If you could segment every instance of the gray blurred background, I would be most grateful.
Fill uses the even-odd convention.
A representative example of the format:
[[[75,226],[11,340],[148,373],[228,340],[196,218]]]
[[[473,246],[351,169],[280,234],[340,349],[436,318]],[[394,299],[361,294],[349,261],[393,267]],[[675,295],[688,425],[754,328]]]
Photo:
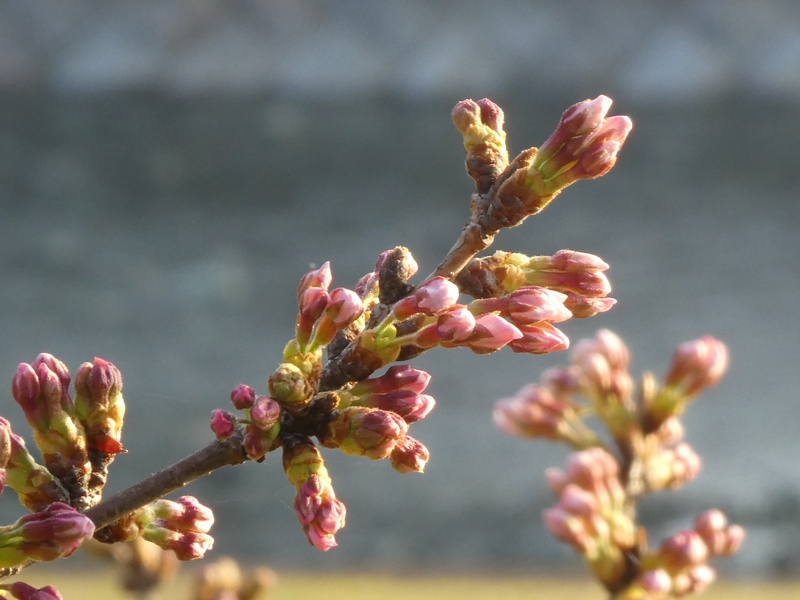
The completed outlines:
[[[464,173],[461,142],[448,117],[456,100],[489,96],[505,108],[511,151],[542,143],[567,105],[603,93],[616,99],[612,112],[631,115],[636,125],[614,171],[600,181],[575,184],[540,216],[500,236],[494,247],[541,255],[572,247],[606,258],[619,305],[607,315],[563,327],[574,340],[607,326],[625,337],[634,353],[634,370],[662,373],[676,344],[710,333],[730,344],[732,370],[720,385],[690,407],[685,419],[689,438],[704,459],[704,473],[684,490],[648,498],[642,509],[654,539],[685,527],[706,507],[719,506],[748,528],[748,541],[738,558],[719,563],[756,576],[800,573],[800,467],[798,341],[800,186],[800,16],[796,0],[656,2],[501,1],[479,2],[153,0],[139,2],[11,0],[0,5],[0,365],[9,384],[17,364],[48,350],[74,367],[97,354],[122,369],[129,412],[123,441],[130,452],[114,464],[108,489],[115,492],[210,441],[208,416],[240,381],[262,389],[293,329],[295,281],[312,266],[331,259],[337,285],[352,286],[383,250],[401,243],[412,249],[424,275],[442,258],[467,218],[470,182]],[[524,570],[578,563],[571,550],[549,539],[539,513],[555,501],[542,482],[545,467],[563,464],[566,449],[509,438],[492,428],[491,405],[568,358],[439,351],[423,356],[413,364],[432,372],[437,411],[411,430],[433,453],[426,474],[400,476],[385,463],[325,454],[338,494],[348,505],[348,522],[335,549],[324,555],[307,545],[291,508],[293,490],[282,473],[280,457],[221,471],[187,489],[217,511],[216,554],[232,552],[247,560],[294,568],[454,568]],[[2,412],[23,433],[23,416],[8,394]],[[1,506],[5,520],[20,511],[7,491]]]

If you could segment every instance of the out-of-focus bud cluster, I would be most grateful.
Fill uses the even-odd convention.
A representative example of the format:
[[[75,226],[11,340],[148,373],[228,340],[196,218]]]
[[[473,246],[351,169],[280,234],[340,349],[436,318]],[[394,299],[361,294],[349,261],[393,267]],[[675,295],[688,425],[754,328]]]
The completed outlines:
[[[52,586],[48,585],[41,588],[36,588],[24,582],[19,581],[7,584],[0,584],[0,590],[11,594],[10,598],[18,600],[62,600],[60,593]]]
[[[162,498],[140,508],[128,514],[101,530],[98,536],[105,543],[121,542],[130,542],[140,537],[155,544],[165,550],[173,550],[178,559],[184,561],[202,558],[213,545],[213,538],[208,534],[214,522],[213,512],[203,505],[193,496],[184,496],[175,501]]]
[[[275,587],[278,581],[278,576],[273,570],[263,566],[245,570],[232,557],[224,557],[214,562],[203,566],[194,577],[194,587],[192,600],[264,600]]]
[[[71,377],[65,364],[51,355],[42,353],[32,364],[20,363],[12,382],[12,393],[33,431],[34,440],[42,455],[44,466],[39,466],[27,452],[21,438],[11,433],[10,424],[4,418],[0,428],[3,438],[10,441],[9,460],[3,465],[6,481],[19,494],[22,504],[36,511],[50,501],[64,501],[81,511],[99,502],[109,467],[115,455],[124,451],[120,439],[125,409],[120,371],[111,363],[99,358],[81,365],[76,373],[74,401],[69,392]]]
[[[572,365],[546,371],[538,384],[529,384],[513,397],[497,401],[494,413],[495,424],[511,435],[563,442],[578,450],[570,457],[567,471],[548,470],[548,481],[559,498],[556,506],[544,512],[545,522],[555,537],[572,545],[585,559],[598,580],[618,598],[667,598],[700,591],[713,581],[715,571],[706,563],[710,557],[735,554],[745,534],[739,526],[728,526],[723,514],[713,509],[698,519],[694,530],[674,535],[655,552],[647,550],[644,530],[635,526],[635,503],[641,495],[664,489],[675,490],[696,477],[701,467],[700,458],[683,439],[684,430],[679,418],[688,402],[706,388],[718,383],[728,364],[726,346],[709,336],[680,345],[661,383],[650,373],[644,375],[638,390],[628,370],[630,357],[628,349],[620,338],[608,330],[600,330],[594,338],[578,341],[571,353]],[[604,436],[592,430],[586,419],[596,417],[610,435]]]

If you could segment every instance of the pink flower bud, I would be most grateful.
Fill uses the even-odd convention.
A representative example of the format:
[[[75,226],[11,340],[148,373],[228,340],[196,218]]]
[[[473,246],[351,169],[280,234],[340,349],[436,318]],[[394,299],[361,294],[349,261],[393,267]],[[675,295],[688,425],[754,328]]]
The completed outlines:
[[[296,325],[296,338],[299,344],[304,345],[310,340],[314,326],[324,313],[330,301],[330,296],[325,289],[317,287],[312,287],[305,290],[300,297],[299,304],[299,310]]]
[[[215,435],[218,440],[223,441],[231,437],[236,430],[237,419],[234,415],[226,411],[219,409],[214,409],[211,414],[210,426]]]
[[[428,373],[412,367],[408,364],[390,366],[385,373],[381,376],[364,380],[356,384],[350,391],[355,396],[367,394],[380,394],[398,390],[407,390],[420,393],[426,389],[431,377]]]
[[[542,354],[566,350],[569,346],[569,338],[559,329],[546,322],[542,322],[534,324],[517,324],[518,329],[523,337],[514,340],[509,343],[509,347],[515,352],[521,353]]]
[[[145,528],[142,537],[165,550],[173,550],[179,560],[184,561],[201,559],[213,546],[214,539],[209,534],[193,532],[182,532],[161,528]]]
[[[244,410],[252,407],[254,404],[256,396],[255,390],[251,387],[244,384],[239,384],[231,393],[231,400],[235,408],[239,410]]]
[[[673,535],[662,542],[658,552],[666,569],[671,572],[679,572],[688,568],[705,563],[709,556],[708,548],[699,534],[692,530],[686,530]]]
[[[736,553],[744,540],[745,532],[743,528],[737,525],[728,525],[727,519],[723,513],[716,509],[711,509],[700,515],[695,522],[695,530],[701,537],[713,556],[731,555]]]
[[[185,532],[208,533],[213,525],[214,521],[214,516],[212,511],[200,503],[195,497],[186,495],[174,501],[161,498],[152,503],[152,508],[157,521],[155,522],[157,526],[175,531]]]
[[[567,402],[559,400],[546,388],[532,383],[519,391],[514,397],[500,400],[495,405],[493,417],[496,426],[507,433],[523,437],[542,437],[554,440],[566,439],[569,434],[568,418],[575,417],[572,405]]]
[[[362,315],[364,308],[360,298],[355,292],[345,288],[336,288],[330,292],[330,299],[325,311],[325,316],[339,329],[346,327]]]
[[[48,585],[41,588],[36,588],[26,583],[20,581],[8,584],[0,584],[0,589],[7,591],[11,593],[11,597],[17,600],[64,600],[59,592],[52,586]]]
[[[608,270],[609,265],[599,257],[591,254],[567,249],[563,249],[550,256],[535,256],[531,257],[527,260],[526,268],[535,271],[551,271],[564,273],[583,272],[591,272],[604,271]]]
[[[31,365],[24,363],[19,363],[16,373],[12,381],[12,394],[14,398],[21,407],[29,423],[33,424],[36,423],[46,427],[47,415],[39,401],[40,387],[38,375]]]
[[[395,303],[392,310],[394,318],[400,322],[416,314],[422,314],[430,316],[436,315],[455,305],[459,296],[459,290],[457,286],[443,277],[436,276],[423,283],[410,295]]]
[[[281,408],[278,402],[272,398],[267,396],[258,396],[253,406],[250,411],[250,419],[253,425],[262,430],[266,431],[273,427],[279,420],[281,413]]]
[[[571,312],[573,317],[578,319],[589,318],[600,313],[606,312],[612,308],[617,302],[615,298],[594,298],[582,296],[569,292],[564,303],[566,308]]]
[[[428,348],[438,345],[445,347],[459,346],[473,334],[476,322],[473,314],[462,305],[456,305],[439,315],[436,322],[421,328],[413,335],[413,343],[423,348]]]
[[[116,454],[124,451],[121,442],[121,436],[125,412],[125,405],[122,393],[122,375],[114,364],[101,358],[96,357],[93,362],[83,363],[76,372],[74,405],[76,415],[86,431],[88,449],[107,454]]]
[[[640,575],[637,581],[643,591],[656,597],[667,597],[672,588],[672,579],[667,571],[663,569],[657,569],[648,571]]]
[[[563,304],[567,295],[537,286],[525,286],[514,291],[507,296],[507,305],[503,314],[508,316],[512,323],[516,325],[525,325],[545,321],[556,323],[569,319],[572,315]]]
[[[480,354],[490,353],[498,350],[513,341],[523,337],[522,331],[501,317],[493,313],[487,313],[476,317],[474,331],[464,343],[474,352]]]
[[[345,505],[337,499],[327,478],[316,475],[310,475],[305,481],[298,486],[294,504],[295,511],[306,535],[310,543],[317,548],[324,551],[336,546],[335,534],[345,525],[346,515]]]
[[[338,412],[328,425],[327,435],[323,438],[323,444],[329,447],[339,447],[345,454],[364,456],[374,460],[387,458],[395,446],[407,433],[408,425],[400,416],[390,411],[357,406],[352,406]]]
[[[428,449],[419,441],[409,436],[404,436],[395,446],[390,455],[390,460],[393,468],[397,471],[401,473],[417,472],[422,473],[430,457]]]
[[[326,261],[320,268],[311,271],[302,277],[298,285],[297,292],[298,301],[300,300],[304,292],[310,288],[320,288],[324,290],[328,289],[333,279],[329,261]]]
[[[677,388],[687,397],[692,397],[705,388],[716,385],[727,370],[728,362],[728,352],[726,346],[721,342],[710,336],[706,336],[697,340],[686,342],[680,345],[673,356],[672,362],[664,379],[665,386]]]
[[[435,400],[431,395],[419,394],[410,390],[397,390],[383,394],[372,395],[363,399],[359,404],[363,406],[367,406],[393,412],[399,416],[408,424],[424,419],[433,409],[435,405]]]

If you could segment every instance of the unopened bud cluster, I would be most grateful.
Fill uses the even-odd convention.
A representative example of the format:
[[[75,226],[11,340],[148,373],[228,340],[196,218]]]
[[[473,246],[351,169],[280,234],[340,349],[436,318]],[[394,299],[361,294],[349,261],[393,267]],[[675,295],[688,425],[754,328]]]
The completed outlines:
[[[701,460],[685,440],[680,418],[687,404],[705,389],[716,384],[727,369],[727,350],[722,343],[709,336],[680,345],[662,381],[647,372],[637,388],[628,370],[630,359],[628,349],[620,338],[608,330],[601,330],[594,338],[579,341],[572,350],[572,365],[545,371],[539,384],[530,384],[513,397],[498,401],[494,413],[496,426],[513,435],[564,442],[577,451],[569,457],[567,470],[548,470],[548,482],[559,499],[556,506],[544,512],[545,523],[555,537],[571,545],[582,555],[600,583],[617,598],[669,598],[701,591],[715,578],[708,559],[735,553],[745,536],[741,527],[729,525],[720,511],[712,510],[699,517],[693,529],[668,538],[656,551],[647,547],[644,530],[636,524],[635,502],[644,494],[666,489],[675,490],[698,476]],[[610,435],[600,436],[588,425],[591,418],[598,419]]]

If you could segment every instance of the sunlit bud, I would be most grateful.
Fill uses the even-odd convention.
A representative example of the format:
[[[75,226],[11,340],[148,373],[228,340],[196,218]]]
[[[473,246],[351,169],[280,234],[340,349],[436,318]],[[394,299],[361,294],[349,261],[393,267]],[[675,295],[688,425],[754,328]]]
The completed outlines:
[[[330,302],[330,296],[326,289],[315,287],[311,287],[304,291],[299,300],[299,309],[296,324],[296,339],[301,346],[305,346],[310,339],[315,325],[324,313],[326,308]]]
[[[26,363],[19,363],[16,373],[12,381],[12,394],[14,398],[21,407],[29,423],[34,427],[41,426],[46,427],[47,420],[48,416],[44,406],[39,403],[40,388],[38,375],[32,366]]]
[[[463,100],[456,104],[452,112],[452,120],[458,131],[462,134],[466,152],[466,165],[468,173],[475,181],[479,193],[484,193],[489,189],[508,163],[508,157],[505,144],[504,117],[502,109],[490,100],[485,98],[476,102],[472,100]]]
[[[213,546],[214,539],[206,533],[188,532],[183,532],[157,527],[146,527],[142,535],[144,539],[157,545],[165,550],[173,550],[179,560],[185,561],[201,559]]]
[[[52,586],[48,585],[41,588],[36,588],[24,582],[17,581],[17,582],[6,584],[0,584],[0,590],[6,591],[11,594],[11,598],[18,600],[63,600],[62,595]]]
[[[390,455],[390,461],[393,468],[397,471],[401,473],[417,472],[422,473],[430,457],[428,449],[419,441],[409,436],[404,436],[395,446]]]
[[[693,479],[698,475],[702,465],[701,459],[687,443],[681,443],[671,448],[666,448],[647,457],[645,461],[645,477],[649,489],[654,491],[667,488],[672,489],[677,489]]]
[[[498,312],[517,326],[545,321],[560,322],[569,319],[572,315],[564,306],[565,295],[551,290],[536,286],[524,286],[503,297],[474,300],[469,306],[471,312],[477,315],[489,312]]]
[[[329,423],[322,443],[328,447],[339,447],[345,454],[365,456],[373,460],[387,458],[395,446],[407,434],[408,426],[400,416],[390,411],[357,406],[353,406],[337,412]]]
[[[329,343],[337,333],[357,320],[364,313],[364,307],[361,299],[356,292],[345,288],[336,288],[330,292],[329,300],[322,316],[319,320],[314,331],[313,342],[314,346],[323,346]]]
[[[664,566],[670,573],[677,573],[696,565],[704,564],[709,557],[709,550],[702,538],[695,530],[685,530],[673,535],[662,542],[658,552]]]
[[[194,496],[182,496],[176,501],[161,499],[154,501],[151,505],[156,518],[154,522],[157,526],[181,532],[187,532],[208,533],[213,525],[214,521],[213,511],[202,505]]]
[[[76,415],[83,425],[87,435],[87,444],[89,451],[93,450],[106,454],[114,454],[122,452],[121,435],[125,413],[125,405],[122,393],[122,375],[114,364],[101,358],[95,358],[93,362],[83,363],[77,370],[74,384],[75,390],[74,406]]]
[[[431,395],[419,394],[411,390],[396,390],[382,394],[375,394],[359,398],[358,405],[390,411],[401,417],[405,422],[410,424],[423,419],[432,411],[435,405],[435,400]]]
[[[603,298],[594,298],[581,296],[568,291],[566,300],[564,302],[565,307],[571,312],[574,318],[589,318],[598,314],[608,311],[617,303],[616,299],[607,297]]]
[[[732,555],[738,551],[745,537],[745,532],[743,528],[737,525],[728,525],[727,519],[723,513],[716,509],[711,509],[700,515],[696,520],[694,529],[703,540],[712,556]]]
[[[211,415],[210,426],[215,435],[218,440],[223,441],[228,439],[235,433],[237,421],[235,415],[221,409],[213,409]]]
[[[304,406],[309,402],[313,392],[313,388],[303,373],[300,368],[290,363],[283,363],[268,377],[268,388],[271,395],[277,402],[285,406],[299,407]]]
[[[648,595],[644,598],[658,598],[667,597],[672,588],[672,579],[667,571],[663,569],[655,569],[643,573],[638,577],[637,582],[643,591]]]
[[[430,316],[436,315],[450,308],[458,301],[459,291],[457,286],[443,277],[436,276],[421,284],[413,293],[397,302],[393,307],[392,314],[396,320],[402,321],[416,314],[422,314]]]
[[[281,408],[278,402],[272,398],[267,396],[258,396],[253,406],[250,411],[249,415],[251,423],[260,429],[267,431],[274,426],[279,420],[281,412]]]
[[[664,384],[668,387],[677,388],[685,397],[692,397],[705,388],[716,385],[727,370],[728,362],[728,352],[726,346],[721,342],[710,336],[706,336],[697,340],[686,342],[680,345],[673,356],[670,366],[664,378]]]
[[[611,286],[609,280],[603,272],[595,271],[577,271],[569,272],[525,270],[525,281],[530,285],[540,286],[563,293],[571,293],[587,297],[603,297],[611,292]]]
[[[257,461],[261,461],[268,452],[274,449],[280,430],[280,422],[277,422],[270,428],[266,430],[251,424],[244,427],[243,447],[249,459]]]
[[[55,375],[61,387],[62,395],[62,409],[69,411],[71,407],[71,402],[68,391],[71,379],[70,373],[65,363],[48,353],[40,353],[36,358],[33,364],[34,369],[38,371],[41,365],[45,365],[49,371]]]
[[[716,580],[716,573],[714,569],[706,564],[698,564],[682,572],[678,573],[673,576],[673,596],[680,597],[702,593]]]
[[[428,373],[412,367],[406,364],[390,366],[385,373],[381,376],[364,380],[356,384],[350,391],[353,395],[358,396],[366,394],[380,394],[398,390],[407,390],[420,393],[426,389],[431,377]]]
[[[346,507],[335,495],[329,480],[318,475],[311,475],[303,483],[298,486],[294,504],[295,511],[310,544],[325,552],[336,545],[335,534],[345,525],[346,517]]]
[[[60,502],[56,502],[45,507],[42,511],[25,515],[14,524],[0,533],[0,566],[4,568],[19,565],[27,560],[44,561],[51,561],[71,555],[84,541],[93,535],[95,527],[90,519],[68,505]]]
[[[438,345],[445,347],[451,347],[460,345],[472,335],[475,329],[476,320],[472,312],[462,305],[456,305],[439,315],[436,321],[419,329],[413,336],[413,343],[422,348],[428,348]]]
[[[470,337],[465,340],[464,344],[477,354],[493,353],[513,341],[523,337],[522,332],[515,326],[501,317],[493,313],[487,313],[475,317],[475,327]]]
[[[10,424],[6,419],[0,416],[0,430],[2,430],[2,438],[9,442],[9,451],[5,466],[4,483],[18,494],[20,502],[31,511],[40,511],[53,502],[66,502],[68,497],[64,489],[55,477],[45,468],[38,464],[26,448],[23,439],[11,431]]]
[[[553,395],[547,388],[534,384],[530,384],[521,390],[513,397],[497,401],[493,413],[494,424],[500,429],[509,434],[524,437],[542,437],[554,440],[571,440],[572,429],[569,420],[578,418],[572,405],[558,400]]]
[[[608,270],[609,265],[598,256],[583,252],[566,249],[561,249],[553,255],[533,256],[528,258],[524,261],[518,261],[528,269],[535,271],[551,271],[564,273],[585,272],[595,272]]]
[[[328,289],[333,279],[329,261],[326,261],[320,268],[310,271],[301,278],[297,290],[297,297],[299,301],[304,293],[308,288],[320,288],[324,290]]]
[[[574,105],[565,111],[556,130],[540,148],[534,165],[544,182],[549,182],[545,189],[562,188],[580,179],[599,177],[612,168],[616,161],[617,153],[632,128],[632,121],[624,116],[605,117],[613,102],[607,96],[600,96],[592,100],[588,100]]]
[[[256,395],[255,390],[251,387],[244,384],[239,384],[231,393],[231,401],[236,409],[240,410],[244,410],[252,407],[255,401]]]
[[[522,337],[514,340],[509,343],[509,347],[515,352],[521,353],[542,354],[566,350],[569,346],[569,338],[560,330],[547,322],[523,325],[517,324],[518,330],[522,333]]]

